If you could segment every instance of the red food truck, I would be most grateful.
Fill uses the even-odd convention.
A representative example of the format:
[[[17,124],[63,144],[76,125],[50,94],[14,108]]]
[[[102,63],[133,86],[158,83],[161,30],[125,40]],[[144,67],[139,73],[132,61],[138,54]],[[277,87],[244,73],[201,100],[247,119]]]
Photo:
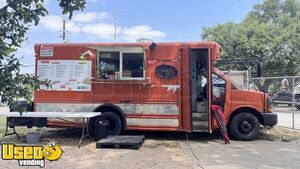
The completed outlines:
[[[35,44],[36,62],[36,75],[41,79],[51,80],[49,85],[41,85],[41,88],[34,93],[34,112],[102,112],[101,115],[90,120],[89,125],[97,136],[97,125],[104,120],[108,121],[108,134],[117,135],[123,130],[174,131],[197,132],[211,132],[218,129],[217,122],[210,108],[211,105],[219,105],[225,117],[227,127],[232,136],[241,140],[252,140],[259,135],[260,125],[267,126],[274,126],[277,122],[277,115],[272,112],[270,98],[267,94],[260,92],[240,89],[234,85],[228,76],[212,65],[220,57],[221,47],[215,42],[184,42],[156,43],[149,42],[145,43],[79,43]],[[80,126],[80,122],[54,119],[48,118],[46,127],[53,127],[72,128]]]

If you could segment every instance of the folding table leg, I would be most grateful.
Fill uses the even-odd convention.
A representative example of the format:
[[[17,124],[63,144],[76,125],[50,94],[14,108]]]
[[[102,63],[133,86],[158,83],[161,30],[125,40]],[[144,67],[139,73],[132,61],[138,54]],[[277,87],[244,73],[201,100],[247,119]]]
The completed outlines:
[[[5,136],[7,136],[8,130],[8,121],[7,123],[8,119],[6,119],[6,127],[5,132],[0,142],[1,144]]]
[[[91,141],[91,138],[89,132],[89,125],[88,127],[89,123],[89,118],[86,118],[86,125],[85,122],[85,118],[82,118],[83,122],[82,120],[82,132],[81,137],[79,143],[79,149],[81,147],[81,143],[83,138],[88,137],[89,137],[89,141]],[[86,134],[85,132],[86,130]]]
[[[16,135],[18,139],[18,141],[20,141],[20,137],[15,130],[15,127],[13,127],[13,133],[11,134],[16,134]]]
[[[89,138],[90,143],[91,141],[91,139],[89,131],[89,118],[87,118],[87,135]]]
[[[15,134],[17,136],[18,140],[19,141],[20,141],[20,137],[17,133],[15,129],[15,125],[13,128],[13,132],[12,133],[8,133],[8,127],[9,129],[8,124],[8,116],[6,119],[6,123],[5,132],[2,138],[1,139],[0,144],[1,144],[5,136],[11,135]]]
[[[82,118],[82,133],[79,143],[79,149],[81,147],[81,143],[83,138],[84,138],[85,126],[85,118]]]

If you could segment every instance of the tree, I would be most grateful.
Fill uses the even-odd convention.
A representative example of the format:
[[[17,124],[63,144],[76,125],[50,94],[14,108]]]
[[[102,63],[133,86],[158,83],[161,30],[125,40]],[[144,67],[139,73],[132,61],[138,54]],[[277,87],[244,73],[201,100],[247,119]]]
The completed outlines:
[[[21,112],[25,111],[24,108],[15,103],[15,98],[25,98],[29,103],[32,97],[31,89],[35,89],[34,90],[39,88],[39,84],[42,83],[38,78],[28,74],[20,74],[20,67],[21,65],[18,58],[13,54],[16,52],[17,48],[21,47],[21,43],[26,39],[26,33],[30,28],[33,24],[38,25],[40,18],[46,16],[48,13],[44,6],[43,7],[44,0],[7,0],[5,6],[0,9],[0,80],[0,95],[2,103],[6,103],[15,110],[17,110]],[[85,0],[58,0],[61,9],[63,14],[68,14],[71,20],[74,11],[79,10],[83,10],[85,7]]]
[[[237,58],[250,59],[255,59],[263,63],[264,76],[277,76],[296,75],[300,70],[300,9],[300,3],[296,0],[266,0],[261,4],[256,4],[253,8],[242,21],[241,23],[234,23],[230,22],[203,29],[202,38],[205,40],[213,40],[218,42],[223,48],[223,59],[228,59],[234,61],[224,64],[219,64],[223,70],[233,69],[245,69],[243,64],[234,62]]]

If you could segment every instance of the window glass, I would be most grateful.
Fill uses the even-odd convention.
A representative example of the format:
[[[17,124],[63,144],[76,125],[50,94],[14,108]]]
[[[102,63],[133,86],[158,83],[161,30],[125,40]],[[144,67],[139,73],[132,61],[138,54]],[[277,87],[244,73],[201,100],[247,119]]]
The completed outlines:
[[[221,106],[221,107],[224,111],[225,100],[226,88],[226,81],[219,76],[215,74],[212,74],[212,80],[213,98],[212,96],[213,101],[212,102],[213,104]]]
[[[120,71],[119,67],[120,63],[120,52],[116,51],[118,52],[100,52],[99,59],[99,69],[98,67],[99,75],[99,79],[110,79],[108,80],[119,79],[120,77]]]
[[[144,54],[142,53],[123,53],[123,63],[122,78],[143,78],[144,76]]]

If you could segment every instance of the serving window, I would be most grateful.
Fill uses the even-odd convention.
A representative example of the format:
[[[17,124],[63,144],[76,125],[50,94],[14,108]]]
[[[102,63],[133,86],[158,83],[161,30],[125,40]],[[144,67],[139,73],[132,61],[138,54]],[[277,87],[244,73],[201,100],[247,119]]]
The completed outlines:
[[[98,79],[105,80],[141,80],[145,79],[145,53],[143,48],[113,48],[107,49],[100,49],[98,54],[97,61]]]
[[[99,71],[99,79],[112,79],[119,78],[115,76],[119,76],[120,68],[119,69],[120,61],[120,52],[101,52],[99,55],[98,69]]]

